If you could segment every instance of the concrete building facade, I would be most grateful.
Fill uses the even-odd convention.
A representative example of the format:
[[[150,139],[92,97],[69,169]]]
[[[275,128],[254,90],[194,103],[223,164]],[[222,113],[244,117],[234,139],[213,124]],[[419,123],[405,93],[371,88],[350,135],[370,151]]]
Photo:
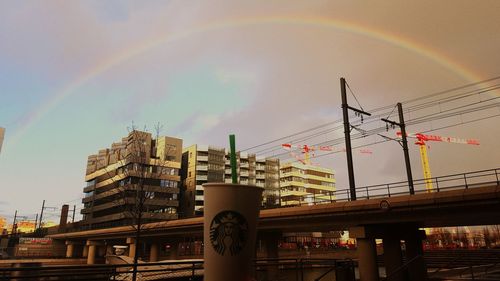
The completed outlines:
[[[304,205],[318,203],[322,201],[326,201],[330,202],[335,199],[333,192],[335,189],[335,185],[334,170],[311,165],[307,165],[296,162],[291,163],[286,163],[280,166],[280,188],[281,206],[294,205]]]
[[[84,206],[81,212],[83,216],[83,224],[90,228],[97,228],[133,224],[139,212],[139,205],[142,205],[142,217],[144,223],[151,222],[169,220],[178,218],[180,174],[182,149],[182,140],[175,138],[164,136],[153,139],[150,133],[139,131],[134,131],[117,143],[113,143],[111,148],[103,149],[96,155],[90,155],[88,159],[85,180],[87,184],[83,191],[85,195],[82,201]]]
[[[231,183],[231,171],[229,153],[224,148],[220,148],[204,145],[193,145],[183,150],[182,161],[182,169],[181,176],[182,180],[181,199],[181,211],[183,217],[189,217],[203,215],[204,193],[204,189],[202,184],[207,183],[220,182]],[[274,158],[266,158],[242,152],[237,152],[237,165],[238,183],[248,185],[255,185],[264,188],[263,197],[263,205],[275,205],[279,206],[279,199],[278,195],[279,185],[279,160]]]

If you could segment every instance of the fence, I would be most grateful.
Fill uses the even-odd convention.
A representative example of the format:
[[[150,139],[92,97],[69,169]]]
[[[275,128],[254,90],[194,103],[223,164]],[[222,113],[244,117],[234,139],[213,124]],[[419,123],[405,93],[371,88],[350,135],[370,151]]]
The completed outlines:
[[[437,192],[456,189],[464,189],[480,187],[492,184],[500,184],[500,168],[484,170],[479,171],[435,177],[428,179],[419,179],[413,181],[415,192],[416,194],[420,193]],[[365,186],[356,188],[356,192],[357,200],[394,197],[394,196],[409,195],[409,185],[407,181]],[[285,206],[313,205],[320,204],[324,204],[336,202],[350,201],[350,189],[338,189],[338,190],[324,193],[312,194],[308,201],[300,201],[299,203]],[[432,188],[428,189],[426,187],[430,181]],[[281,190],[287,190],[282,188]]]
[[[255,272],[257,281],[285,280],[296,281],[312,281],[331,280],[331,275],[336,275],[338,280],[343,280],[347,281],[354,280],[354,271],[355,263],[351,260],[317,259],[265,259],[255,261]],[[44,267],[39,264],[29,263],[8,268],[0,268],[0,280],[97,280],[132,280],[132,264],[104,265],[53,266]],[[152,263],[139,263],[137,269],[137,280],[203,280],[203,261],[199,260]]]

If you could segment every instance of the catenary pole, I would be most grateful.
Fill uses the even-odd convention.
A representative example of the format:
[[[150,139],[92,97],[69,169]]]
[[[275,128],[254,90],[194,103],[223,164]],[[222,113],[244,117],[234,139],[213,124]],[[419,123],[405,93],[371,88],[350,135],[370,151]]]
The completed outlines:
[[[399,116],[399,123],[402,135],[402,143],[405,160],[409,190],[409,191],[412,196],[415,192],[414,191],[414,187],[412,173],[410,160],[408,147],[407,136],[402,105],[401,103],[397,103],[398,110]]]
[[[41,211],[39,221],[39,228],[43,227],[42,226],[43,213],[45,208],[45,200],[43,200]]]
[[[354,173],[351,141],[350,132],[351,130],[349,121],[348,108],[346,88],[346,82],[344,77],[340,78],[341,90],[342,109],[343,115],[344,129],[346,149],[347,162],[348,174],[350,193],[350,200],[356,200],[355,180]]]

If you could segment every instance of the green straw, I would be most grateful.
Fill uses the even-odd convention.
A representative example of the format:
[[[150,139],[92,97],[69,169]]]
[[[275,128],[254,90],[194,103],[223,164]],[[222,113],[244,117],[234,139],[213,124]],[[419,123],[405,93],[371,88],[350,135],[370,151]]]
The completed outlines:
[[[235,136],[236,135],[233,134],[229,135],[230,147],[230,162],[231,166],[232,182],[233,184],[237,184],[238,183],[237,172],[236,152],[235,143]]]

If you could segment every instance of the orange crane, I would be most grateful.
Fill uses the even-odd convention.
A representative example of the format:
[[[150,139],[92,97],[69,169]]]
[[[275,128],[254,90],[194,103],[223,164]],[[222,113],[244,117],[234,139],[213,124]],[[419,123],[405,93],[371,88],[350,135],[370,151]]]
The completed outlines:
[[[426,142],[431,141],[444,142],[462,144],[479,145],[479,140],[473,139],[465,139],[453,137],[446,137],[434,135],[428,135],[420,133],[411,134],[407,133],[407,137],[415,138],[418,140],[414,143],[419,146],[422,168],[427,192],[432,192],[433,187],[431,178],[432,178],[429,162],[427,150],[427,146]],[[397,132],[397,136],[401,137],[401,132]]]

